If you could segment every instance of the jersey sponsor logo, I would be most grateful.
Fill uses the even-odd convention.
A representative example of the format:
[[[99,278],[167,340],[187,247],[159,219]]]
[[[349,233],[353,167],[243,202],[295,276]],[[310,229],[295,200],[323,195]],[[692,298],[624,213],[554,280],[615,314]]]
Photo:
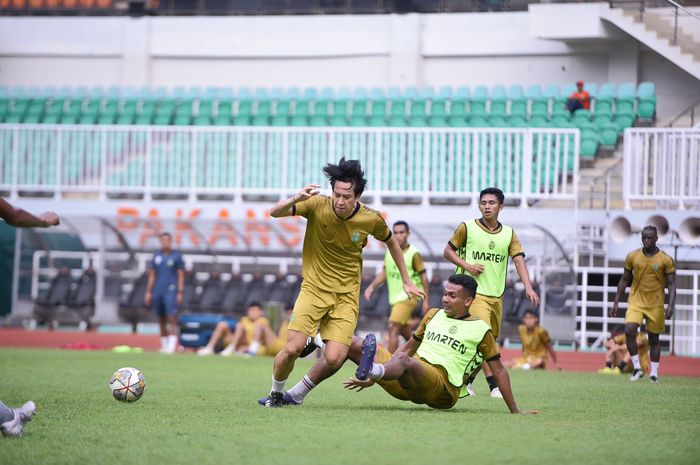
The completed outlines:
[[[472,256],[473,260],[486,261],[498,263],[504,262],[507,256],[495,253],[478,251],[474,250],[472,252]]]
[[[428,331],[425,335],[423,340],[433,341],[437,343],[445,345],[458,352],[461,354],[465,354],[467,350],[467,347],[459,341],[450,336],[441,334],[433,331]]]

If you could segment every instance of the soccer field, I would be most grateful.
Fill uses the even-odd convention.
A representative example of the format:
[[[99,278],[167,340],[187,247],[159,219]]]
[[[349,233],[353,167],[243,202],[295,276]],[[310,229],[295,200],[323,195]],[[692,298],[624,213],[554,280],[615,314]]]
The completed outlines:
[[[563,372],[511,372],[511,377],[519,407],[541,409],[539,416],[510,416],[503,401],[487,397],[484,379],[477,380],[478,396],[461,400],[453,410],[439,411],[393,399],[377,386],[359,393],[345,391],[340,382],[354,372],[352,363],[310,394],[304,406],[270,410],[259,407],[255,401],[269,390],[272,358],[201,357],[193,355],[123,354],[27,349],[0,349],[0,400],[14,407],[31,398],[37,403],[37,414],[21,439],[0,438],[0,464],[342,464],[495,463],[534,464],[643,462],[669,464],[696,463],[700,452],[700,383],[697,379],[664,377],[661,385],[651,385],[647,380],[633,385],[625,377]],[[107,385],[114,369],[132,365],[142,370],[148,383],[143,399],[130,405],[113,400]],[[289,381],[296,382],[311,363],[301,360]]]

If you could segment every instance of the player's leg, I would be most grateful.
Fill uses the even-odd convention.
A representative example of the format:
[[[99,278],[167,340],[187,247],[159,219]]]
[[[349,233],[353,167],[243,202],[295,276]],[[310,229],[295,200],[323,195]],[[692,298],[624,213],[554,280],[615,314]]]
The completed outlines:
[[[546,364],[545,360],[541,357],[535,356],[530,356],[527,363],[528,368],[522,367],[525,369],[544,369]]]
[[[402,326],[401,327],[400,333],[404,340],[404,341],[408,341],[412,336],[413,335],[413,331],[411,327],[410,321],[406,324]]]
[[[277,336],[269,325],[265,323],[261,323],[254,325],[254,329],[252,341],[246,352],[250,355],[256,355],[260,352],[262,347],[264,353],[264,348],[272,346],[276,343]]]
[[[658,371],[660,359],[661,352],[660,335],[657,333],[653,333],[650,331],[648,332],[649,346],[649,355],[651,360],[650,381],[653,383],[658,383]]]
[[[634,322],[626,322],[625,325],[626,345],[632,362],[634,367],[633,373],[630,379],[632,381],[637,381],[642,378],[644,374],[642,370],[638,352],[638,346],[636,340],[639,324]]]
[[[247,347],[248,333],[244,325],[240,323],[236,325],[232,335],[224,340],[225,347],[219,354],[223,356],[228,356],[232,354],[237,351],[245,350]]]
[[[153,309],[157,313],[160,333],[161,346],[160,353],[168,353],[168,325],[166,308],[164,296],[160,293],[153,295],[152,300]]]
[[[470,314],[476,317],[487,323],[491,329],[494,337],[498,337],[500,333],[501,318],[502,310],[502,303],[500,299],[485,296],[478,294],[470,307]],[[501,398],[501,394],[490,368],[485,362],[481,367],[489,387],[491,397],[496,398]],[[468,379],[467,388],[470,395],[474,395],[474,390],[472,384],[479,370],[475,370]]]
[[[224,321],[217,322],[217,324],[206,346],[198,350],[198,355],[208,355],[213,354],[217,344],[222,341],[228,338],[231,334],[231,330],[228,322]]]
[[[10,437],[17,437],[22,435],[24,431],[24,424],[30,421],[35,413],[36,407],[33,401],[29,401],[20,407],[15,409],[10,408],[2,402],[0,400],[0,430],[3,435]]]
[[[399,345],[399,336],[401,325],[395,322],[390,321],[388,327],[388,344],[387,348],[391,354],[395,352]]]
[[[178,332],[177,315],[178,311],[177,300],[177,292],[174,290],[170,290],[164,297],[166,317],[167,345],[167,349],[168,353],[174,353],[177,351],[178,341]]]

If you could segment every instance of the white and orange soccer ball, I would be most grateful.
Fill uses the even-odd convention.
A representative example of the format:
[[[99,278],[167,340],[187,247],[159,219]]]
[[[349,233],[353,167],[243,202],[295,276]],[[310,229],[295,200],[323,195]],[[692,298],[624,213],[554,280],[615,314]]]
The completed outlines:
[[[110,389],[114,398],[123,402],[135,402],[141,398],[145,390],[146,385],[144,377],[140,370],[132,367],[124,367],[118,369],[113,375],[109,383]]]

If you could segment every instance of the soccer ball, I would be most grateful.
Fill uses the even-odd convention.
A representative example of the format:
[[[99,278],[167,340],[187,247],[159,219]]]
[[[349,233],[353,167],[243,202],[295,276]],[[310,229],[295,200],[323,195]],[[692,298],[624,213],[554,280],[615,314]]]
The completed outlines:
[[[134,402],[140,399],[144,392],[146,385],[144,377],[140,370],[130,367],[124,367],[118,369],[113,375],[109,383],[110,389],[114,398],[123,402]]]

